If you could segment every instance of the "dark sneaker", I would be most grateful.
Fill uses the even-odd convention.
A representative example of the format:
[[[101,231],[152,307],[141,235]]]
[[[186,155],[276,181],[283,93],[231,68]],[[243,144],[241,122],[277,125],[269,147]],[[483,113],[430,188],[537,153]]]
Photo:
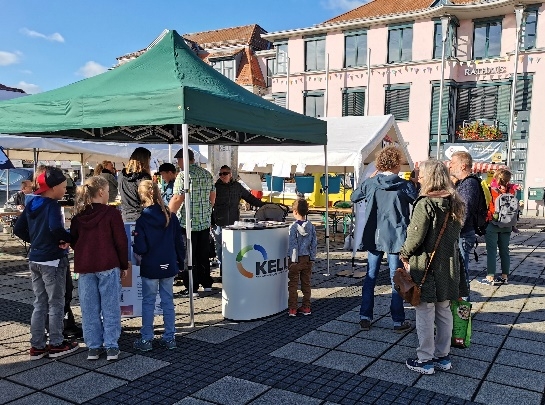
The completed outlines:
[[[49,349],[47,345],[45,345],[47,346],[41,349],[40,349],[33,347],[32,346],[29,352],[30,356],[30,360],[37,360],[42,358],[48,355]]]
[[[307,316],[305,315],[311,315],[311,308],[309,307],[300,307],[297,309],[297,313]]]
[[[172,350],[176,348],[177,347],[175,339],[170,340],[166,340],[162,338],[160,339],[159,340],[159,344],[160,346],[165,348],[168,350]]]
[[[73,326],[64,328],[63,333],[64,338],[67,339],[74,339],[78,340],[83,339],[83,331],[81,327],[75,325]]]
[[[140,338],[135,341],[133,345],[134,348],[141,351],[149,351],[153,349],[151,340],[145,340]]]
[[[55,358],[60,357],[78,350],[79,346],[77,342],[69,342],[65,340],[59,345],[55,346],[51,345],[49,348],[49,358]]]
[[[452,365],[450,357],[448,355],[446,356],[432,359],[434,367],[444,371],[450,370],[452,367]]]
[[[504,278],[500,276],[499,276],[494,279],[494,285],[504,285],[508,284],[508,282],[507,278]]]
[[[362,331],[369,331],[371,326],[371,321],[367,319],[362,319],[359,324]]]
[[[203,291],[205,292],[209,292],[213,291],[213,288],[211,287],[203,287]]]
[[[186,289],[182,291],[178,294],[183,298],[189,298],[190,295],[189,290]],[[199,293],[197,292],[193,292],[193,297],[195,298],[199,297]]]
[[[107,360],[109,361],[113,360],[117,360],[119,356],[120,352],[119,348],[112,347],[106,349]]]
[[[98,360],[100,356],[104,351],[104,349],[102,348],[90,348],[88,351],[87,360]]]
[[[419,359],[407,359],[406,364],[406,365],[410,370],[418,372],[422,374],[430,375],[435,373],[434,365],[433,361],[421,362],[417,360]]]
[[[399,333],[404,333],[410,330],[412,326],[411,325],[410,321],[405,321],[401,324],[402,325],[394,326],[394,332]]]
[[[289,309],[288,314],[289,317],[296,317],[297,315],[297,309]]]

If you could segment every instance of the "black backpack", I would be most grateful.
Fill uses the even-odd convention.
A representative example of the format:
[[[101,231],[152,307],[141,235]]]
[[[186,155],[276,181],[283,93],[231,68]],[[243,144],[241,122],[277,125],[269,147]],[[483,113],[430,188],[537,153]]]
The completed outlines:
[[[486,198],[483,190],[482,185],[480,178],[474,175],[470,175],[462,180],[462,182],[466,180],[471,178],[478,182],[479,190],[479,199],[476,212],[474,213],[473,220],[475,232],[477,235],[482,236],[486,234],[486,228],[488,224],[487,217],[488,211],[488,207],[486,203]]]

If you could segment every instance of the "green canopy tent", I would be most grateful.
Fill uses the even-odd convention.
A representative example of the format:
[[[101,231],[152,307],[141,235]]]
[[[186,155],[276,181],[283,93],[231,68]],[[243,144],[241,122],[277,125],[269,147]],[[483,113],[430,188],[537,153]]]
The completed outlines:
[[[183,143],[184,171],[188,172],[188,144],[257,145],[324,145],[326,170],[327,174],[327,122],[299,114],[276,105],[244,89],[203,62],[174,30],[166,30],[139,57],[105,73],[47,92],[0,102],[0,133],[87,140],[150,143]],[[189,207],[189,177],[185,176],[184,188],[186,192],[186,207]],[[192,284],[190,236],[188,237],[190,279]],[[191,296],[190,301],[191,322],[193,326],[193,300]],[[186,221],[190,225],[190,211],[186,209]],[[187,226],[188,236],[192,230]]]

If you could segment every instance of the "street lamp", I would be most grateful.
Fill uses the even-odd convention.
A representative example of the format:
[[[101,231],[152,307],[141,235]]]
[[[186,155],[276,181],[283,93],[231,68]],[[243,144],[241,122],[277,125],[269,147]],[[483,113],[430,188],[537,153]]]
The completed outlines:
[[[449,27],[451,18],[450,15],[445,15],[441,17],[442,43],[441,70],[440,88],[439,97],[438,125],[437,136],[437,146],[436,157],[439,161],[441,157],[440,150],[441,145],[442,123],[443,94],[444,89],[445,63],[446,43],[448,36]]]

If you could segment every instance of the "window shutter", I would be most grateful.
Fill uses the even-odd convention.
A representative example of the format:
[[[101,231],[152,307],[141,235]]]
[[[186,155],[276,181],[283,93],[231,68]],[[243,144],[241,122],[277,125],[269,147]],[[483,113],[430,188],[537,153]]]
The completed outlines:
[[[273,102],[277,105],[286,108],[286,97],[284,96],[273,96]]]
[[[529,77],[517,78],[515,102],[515,111],[528,111],[531,109],[532,83],[533,79],[530,75]]]
[[[431,121],[430,130],[431,140],[437,140],[438,124],[439,96],[440,98],[440,87],[434,86],[432,89],[432,98]],[[449,86],[445,86],[443,93],[442,115],[441,122],[441,135],[448,135],[449,111],[449,94],[451,90]],[[445,140],[442,136],[442,141]]]
[[[396,89],[386,90],[385,113],[394,115],[394,118],[399,121],[409,121],[409,110],[410,88],[405,89]]]
[[[359,91],[357,92],[347,92],[343,93],[343,107],[342,116],[362,116],[366,114],[364,113],[365,107],[365,91]]]

